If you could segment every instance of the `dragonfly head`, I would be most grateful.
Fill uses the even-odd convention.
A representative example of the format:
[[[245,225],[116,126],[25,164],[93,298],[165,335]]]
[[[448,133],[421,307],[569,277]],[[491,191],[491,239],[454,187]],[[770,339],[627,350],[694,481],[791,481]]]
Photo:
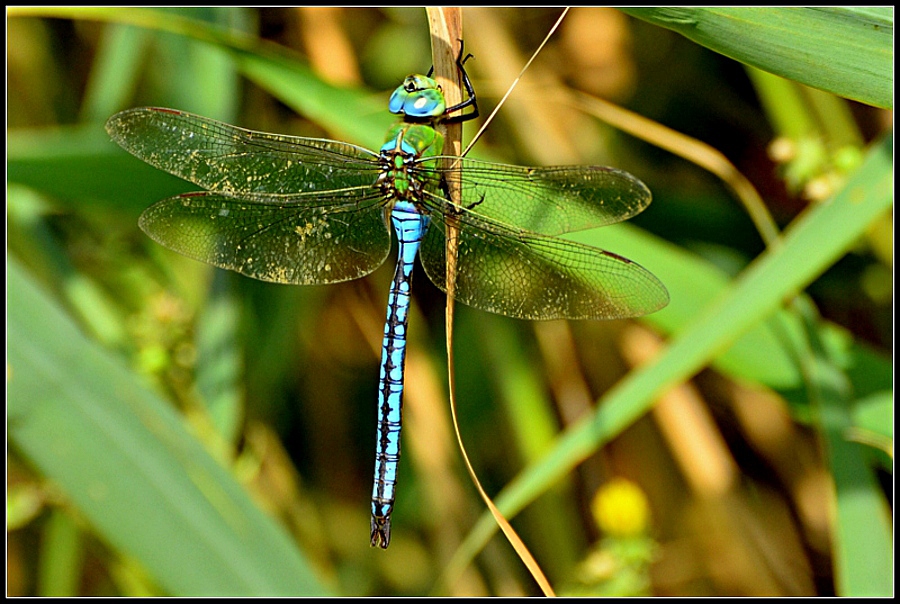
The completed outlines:
[[[445,101],[441,90],[436,81],[428,76],[420,75],[410,75],[404,81],[393,93],[389,102],[389,110],[393,113],[407,116],[413,118],[437,118],[443,115],[446,109]]]

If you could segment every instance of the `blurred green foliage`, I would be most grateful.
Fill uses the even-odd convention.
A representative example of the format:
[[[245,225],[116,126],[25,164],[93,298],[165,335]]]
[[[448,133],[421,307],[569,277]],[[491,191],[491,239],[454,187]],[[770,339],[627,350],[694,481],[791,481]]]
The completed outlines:
[[[889,498],[893,466],[892,113],[798,84],[816,85],[880,107],[892,86],[892,12],[844,9],[693,11],[689,19],[643,12],[637,20],[612,9],[573,9],[473,152],[510,163],[592,163],[626,168],[648,184],[656,201],[632,223],[585,233],[578,239],[633,258],[659,276],[671,293],[671,306],[641,322],[536,323],[511,320],[457,306],[454,346],[460,425],[473,463],[554,584],[606,595],[889,595],[893,587]],[[172,106],[257,130],[333,138],[375,147],[392,120],[385,107],[389,92],[407,73],[427,71],[430,61],[425,13],[420,9],[18,9],[8,9],[8,484],[7,489],[9,595],[519,595],[537,591],[507,545],[495,537],[462,467],[449,426],[442,296],[425,278],[417,278],[405,406],[404,454],[392,545],[387,552],[369,550],[368,527],[378,350],[391,266],[355,283],[303,288],[257,283],[177,256],[149,241],[137,227],[137,217],[149,204],[192,187],[125,154],[102,129],[114,111],[140,105]],[[728,189],[698,167],[557,102],[572,88],[611,100],[718,148],[753,182],[786,237],[767,248]],[[486,116],[560,13],[559,9],[464,9],[469,67]],[[617,477],[626,477],[646,493],[650,511],[647,532],[635,542],[600,532],[589,511],[594,492]],[[853,57],[830,58],[838,37],[880,60],[862,91]],[[659,22],[753,67],[743,66],[655,24]],[[782,36],[778,23],[803,24],[801,36]],[[833,66],[824,84],[813,71],[824,63]]]

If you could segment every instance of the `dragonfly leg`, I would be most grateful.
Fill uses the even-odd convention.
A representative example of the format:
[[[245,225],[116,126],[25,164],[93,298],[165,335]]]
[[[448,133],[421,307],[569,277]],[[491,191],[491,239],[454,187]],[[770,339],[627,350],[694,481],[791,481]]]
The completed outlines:
[[[485,199],[485,194],[481,194],[480,199],[477,201],[471,203],[466,206],[465,205],[466,209],[470,210],[481,204]]]
[[[470,113],[455,116],[441,120],[445,123],[457,123],[467,121],[478,117],[479,111],[474,88],[464,67],[465,62],[470,58],[474,58],[472,54],[463,55],[464,51],[463,41],[460,39],[460,50],[456,60],[456,63],[461,75],[464,86],[468,95],[468,99],[445,110],[444,116],[459,111],[468,107],[473,107]]]

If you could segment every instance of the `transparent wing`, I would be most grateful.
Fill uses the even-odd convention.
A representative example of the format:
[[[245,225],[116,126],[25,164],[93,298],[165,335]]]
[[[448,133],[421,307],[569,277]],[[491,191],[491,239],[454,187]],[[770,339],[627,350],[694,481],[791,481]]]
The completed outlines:
[[[376,154],[363,148],[337,141],[270,134],[243,129],[207,118],[170,109],[138,108],[124,111],[112,116],[106,124],[107,131],[120,146],[144,161],[210,191],[229,196],[276,204],[294,200],[320,206],[348,204],[370,196],[380,169]]]
[[[248,200],[240,200],[213,193],[199,192],[174,197],[155,203],[140,216],[139,226],[152,238],[164,246],[192,258],[264,281],[293,284],[327,284],[359,278],[369,273],[382,264],[390,250],[391,240],[383,209],[380,205],[336,211],[296,204],[276,205]]]
[[[426,160],[422,164],[448,178],[454,178],[453,170],[441,166],[441,161],[451,164],[456,160],[461,168],[461,205],[473,214],[519,229],[547,235],[557,235],[616,223],[634,216],[647,207],[651,201],[651,192],[640,180],[628,173],[614,168],[595,166],[522,167],[461,158],[444,157]]]
[[[490,222],[468,211],[458,214],[459,230],[455,296],[457,300],[478,309],[522,319],[610,319],[641,316],[663,308],[669,301],[667,290],[654,275],[636,263],[615,254],[586,245],[524,231],[515,231],[497,223]],[[446,293],[446,263],[445,242],[447,217],[435,212],[422,245],[421,261],[430,279]]]

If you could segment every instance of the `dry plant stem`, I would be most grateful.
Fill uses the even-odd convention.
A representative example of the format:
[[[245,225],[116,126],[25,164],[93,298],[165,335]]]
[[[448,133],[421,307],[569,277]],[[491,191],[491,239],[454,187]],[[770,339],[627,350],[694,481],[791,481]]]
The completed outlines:
[[[479,493],[500,527],[546,596],[555,596],[555,592],[530,552],[482,488],[465,452],[456,417],[454,370],[452,339],[453,323],[453,294],[455,290],[456,263],[458,246],[458,225],[449,215],[444,218],[447,229],[446,257],[447,261],[447,292],[446,331],[449,391],[454,427],[467,469]],[[460,76],[456,63],[462,38],[461,12],[459,8],[428,8],[427,12],[432,36],[434,75],[443,90],[447,106],[452,106],[462,101]],[[462,124],[451,124],[446,127],[444,155],[460,155]],[[458,180],[450,177],[447,184],[451,200],[456,204],[460,198]]]

